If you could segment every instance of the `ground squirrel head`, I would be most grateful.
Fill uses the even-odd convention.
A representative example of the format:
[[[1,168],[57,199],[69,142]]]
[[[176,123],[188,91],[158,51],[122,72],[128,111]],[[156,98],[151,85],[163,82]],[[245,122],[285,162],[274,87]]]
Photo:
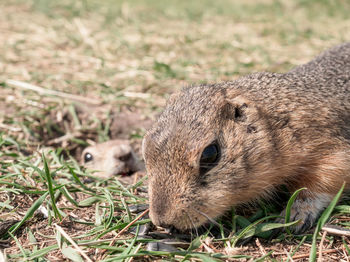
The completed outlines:
[[[259,171],[268,169],[271,154],[269,145],[268,136],[264,121],[263,112],[243,94],[232,88],[228,88],[227,84],[220,85],[206,85],[188,88],[170,98],[166,107],[155,125],[145,136],[143,142],[143,154],[149,179],[150,216],[155,225],[168,226],[173,226],[179,229],[186,229],[196,227],[222,214],[234,205],[255,197],[257,191],[264,191],[269,185],[268,179],[264,177],[265,173]]]
[[[106,142],[87,147],[82,153],[81,158],[81,162],[85,167],[96,171],[94,175],[99,177],[106,178],[110,177],[114,175],[119,175],[128,174],[140,170],[140,163],[137,158],[128,140],[111,140]]]

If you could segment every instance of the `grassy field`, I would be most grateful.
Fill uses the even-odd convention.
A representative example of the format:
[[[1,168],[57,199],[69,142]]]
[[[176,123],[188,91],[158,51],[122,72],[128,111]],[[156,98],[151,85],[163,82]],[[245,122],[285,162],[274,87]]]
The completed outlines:
[[[92,174],[80,167],[79,158],[83,148],[92,143],[122,136],[131,139],[138,153],[145,128],[142,124],[144,119],[155,119],[169,95],[187,85],[231,80],[249,73],[259,71],[285,72],[294,66],[306,62],[323,50],[336,44],[350,40],[350,2],[345,0],[267,0],[167,1],[145,0],[118,1],[78,0],[2,0],[0,4],[0,255],[0,261],[109,261],[122,260],[151,261],[155,260],[178,261],[265,261],[311,261],[317,258],[326,261],[349,261],[349,239],[344,232],[337,236],[320,229],[326,220],[343,228],[349,227],[350,202],[344,200],[337,205],[333,203],[320,219],[318,227],[301,236],[282,231],[271,240],[271,229],[282,226],[273,222],[279,208],[262,200],[248,212],[234,209],[219,221],[219,229],[208,230],[198,235],[193,233],[186,246],[174,252],[158,251],[147,251],[146,243],[158,241],[154,238],[143,238],[129,232],[130,223],[137,228],[149,222],[148,218],[142,219],[128,209],[130,205],[147,203],[147,195],[144,191],[146,176],[127,186],[123,185],[115,178],[107,180],[94,179],[92,183],[83,183]],[[140,127],[114,130],[124,120],[117,117],[123,113],[133,114]]]

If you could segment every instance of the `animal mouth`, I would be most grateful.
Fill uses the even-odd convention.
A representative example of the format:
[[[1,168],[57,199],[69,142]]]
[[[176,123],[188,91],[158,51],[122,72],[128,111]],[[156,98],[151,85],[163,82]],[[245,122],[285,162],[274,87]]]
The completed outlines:
[[[133,167],[127,166],[125,167],[119,172],[118,171],[118,175],[121,175],[123,177],[127,176],[131,176],[132,175],[138,171],[140,170],[138,169]]]
[[[119,173],[119,175],[121,175],[123,177],[130,176],[135,173],[135,171],[127,170],[129,171],[124,171]]]

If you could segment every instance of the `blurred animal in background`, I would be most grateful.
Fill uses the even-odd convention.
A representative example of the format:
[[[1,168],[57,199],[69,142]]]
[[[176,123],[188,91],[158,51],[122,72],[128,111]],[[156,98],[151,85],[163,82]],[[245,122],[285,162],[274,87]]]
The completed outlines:
[[[81,155],[81,164],[88,169],[96,171],[93,174],[94,176],[102,178],[109,178],[115,175],[121,175],[123,176],[130,175],[142,169],[144,164],[140,161],[137,157],[128,140],[115,139],[103,143],[99,143],[95,145],[87,147],[83,151]]]

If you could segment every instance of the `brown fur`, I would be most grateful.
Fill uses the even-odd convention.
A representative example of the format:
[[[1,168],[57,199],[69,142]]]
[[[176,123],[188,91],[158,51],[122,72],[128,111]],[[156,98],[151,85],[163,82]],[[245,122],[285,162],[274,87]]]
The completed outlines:
[[[143,142],[143,155],[149,177],[150,217],[155,224],[183,229],[196,227],[221,214],[235,205],[247,202],[270,193],[277,185],[286,184],[292,192],[301,187],[308,187],[306,191],[302,192],[292,210],[292,218],[303,221],[295,230],[303,231],[313,223],[321,211],[340,188],[344,181],[350,183],[350,43],[328,50],[307,64],[297,67],[286,74],[264,73],[255,73],[230,82],[189,87],[171,97],[164,111],[154,126],[146,135]],[[199,160],[204,149],[216,139],[221,147],[222,155],[218,164],[204,175],[199,176]],[[299,212],[300,207],[308,211]]]

